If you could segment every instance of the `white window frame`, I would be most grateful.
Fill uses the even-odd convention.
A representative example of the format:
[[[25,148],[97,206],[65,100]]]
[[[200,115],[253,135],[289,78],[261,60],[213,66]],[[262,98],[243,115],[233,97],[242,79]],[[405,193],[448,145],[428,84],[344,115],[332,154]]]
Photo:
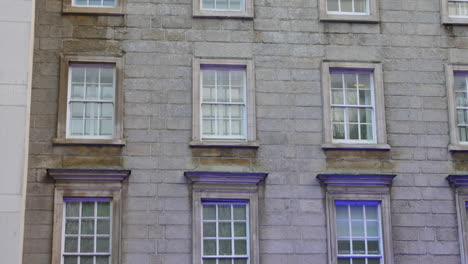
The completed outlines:
[[[258,147],[258,143],[256,140],[256,124],[255,101],[255,88],[254,65],[251,60],[217,59],[207,59],[193,58],[193,107],[192,130],[192,139],[191,146],[204,146],[208,145],[215,146],[229,146],[252,147]],[[223,137],[217,136],[203,137],[202,128],[202,88],[202,69],[203,65],[218,66],[222,67],[237,66],[245,67],[245,84],[244,95],[245,105],[244,138],[232,137]]]
[[[201,256],[202,260],[207,258],[212,259],[217,259],[228,258],[232,259],[239,258],[243,258],[247,259],[247,264],[251,263],[250,262],[250,210],[249,201],[244,201],[241,199],[229,199],[233,202],[224,202],[224,203],[229,204],[232,209],[232,205],[236,203],[240,203],[245,204],[246,208],[246,238],[245,236],[246,241],[247,255],[234,255],[234,243],[232,243],[231,245],[233,254],[229,256],[223,255],[212,255],[206,256],[203,252],[204,244],[204,240],[205,236],[201,235],[201,251],[202,249]],[[210,199],[213,201],[205,201],[203,197],[201,200],[201,210],[203,210],[203,203],[223,203],[223,200],[218,198],[219,199]],[[234,231],[233,232],[234,224],[234,219],[230,221],[232,229],[232,235],[230,242],[234,242]],[[201,234],[203,234],[203,225],[207,220],[203,219],[203,215],[202,213],[201,226]],[[223,222],[218,219],[214,220],[210,220],[209,222],[216,223]],[[216,237],[216,241],[219,241],[219,237]],[[217,249],[219,249],[219,244],[217,244]]]
[[[95,99],[96,100],[74,100],[71,98],[72,76],[72,72],[74,67],[69,65],[67,93],[67,103],[66,136],[67,138],[88,139],[113,139],[115,131],[114,126],[115,128],[115,118],[116,110],[115,112],[116,102],[116,68],[115,64],[110,64],[113,65],[113,85],[114,95],[112,101],[108,100],[107,101]],[[72,101],[87,103],[112,103],[114,109],[112,119],[113,126],[113,130],[112,135],[106,136],[97,135],[95,136],[84,136],[86,135],[79,136],[75,136],[71,135],[70,129],[71,123],[71,111],[70,106]],[[83,121],[83,131],[85,130],[84,125],[85,127],[85,122],[86,118],[84,116]],[[97,120],[98,127],[100,118],[98,114]],[[93,65],[90,63],[86,63],[84,64]],[[98,109],[98,113],[101,112]]]
[[[85,0],[87,1],[87,5],[77,5],[76,2],[78,0],[72,0],[72,6],[75,7],[87,7],[104,8],[111,8],[107,6],[104,6],[104,0],[100,0],[101,4],[102,5],[92,5],[88,2],[90,2],[90,0]],[[118,5],[119,0],[114,0],[115,5],[111,7],[114,7]]]
[[[455,71],[468,71],[468,65],[456,65],[446,64],[446,81],[448,102],[448,106],[450,135],[450,143],[448,147],[450,151],[468,151],[468,141],[464,142],[460,141],[460,134],[458,125],[457,114],[456,96],[454,84],[455,84]]]
[[[384,101],[383,80],[382,67],[381,63],[341,62],[322,62],[322,86],[323,108],[324,142],[321,148],[328,149],[372,149],[387,150],[391,148],[387,143],[385,117],[384,108],[385,110]],[[371,89],[372,103],[374,108],[373,121],[373,140],[359,140],[333,139],[332,119],[331,86],[331,77],[330,70],[335,68],[357,70],[361,69],[366,70],[370,70],[374,73],[371,76]],[[344,105],[340,105],[340,107],[347,107]]]
[[[65,14],[91,14],[114,15],[123,15],[125,10],[123,9],[126,4],[126,0],[115,0],[115,6],[111,7],[103,6],[93,6],[95,5],[84,6],[76,5],[75,2],[77,0],[62,0],[62,12]]]
[[[193,0],[193,17],[206,17],[229,18],[235,18],[252,19],[254,16],[254,0],[243,0],[243,5],[241,2],[241,10],[219,9],[203,8],[202,3],[203,0]]]
[[[63,224],[62,231],[62,248],[61,246],[62,264],[64,261],[65,255],[72,255],[81,257],[82,256],[108,256],[112,262],[112,228],[113,224],[112,213],[113,215],[112,198],[110,197],[104,197],[105,198],[109,198],[110,210],[110,216],[105,218],[108,218],[110,223],[110,228],[111,232],[109,236],[109,254],[89,253],[81,253],[79,252],[72,254],[65,252],[65,239],[67,235],[65,233],[65,224]],[[94,199],[95,207],[95,214],[96,214],[93,218],[96,223],[94,227],[96,233],[97,215],[97,205],[98,199],[103,197],[65,197],[62,199],[71,198],[85,199],[87,198]],[[66,205],[67,201],[63,201],[63,214],[62,223],[66,223],[67,218],[66,213]],[[81,226],[79,225],[78,237],[81,237]],[[81,216],[76,219],[80,220],[79,223],[81,223],[82,218]],[[78,242],[78,251],[80,250],[80,242]],[[94,238],[99,237],[95,233],[93,237]],[[80,200],[80,204],[84,203]],[[96,243],[94,243],[94,247],[96,247]],[[81,204],[80,207],[81,210]]]
[[[328,0],[319,0],[319,13],[321,21],[333,21],[352,22],[375,23],[379,23],[379,0],[366,0],[366,4],[368,8],[367,13],[359,12],[348,12],[332,11],[328,11]],[[353,10],[354,8],[354,0],[353,2]],[[337,3],[340,5],[340,2]]]
[[[123,137],[123,59],[120,57],[94,56],[68,55],[61,56],[60,82],[59,93],[57,131],[57,137],[53,139],[53,143],[59,145],[78,144],[118,145],[125,145],[125,141]],[[69,107],[71,78],[71,63],[84,64],[110,64],[114,65],[115,76],[114,79],[114,94],[113,135],[111,136],[73,136],[69,135],[69,117],[70,111]]]
[[[468,219],[467,210],[468,208],[466,204],[468,203],[468,175],[448,175],[447,179],[454,191],[455,196],[456,210],[457,215],[458,231],[460,250],[460,256],[462,264],[468,264]]]
[[[443,24],[463,24],[468,25],[468,15],[466,16],[457,16],[449,15],[449,11],[448,4],[450,2],[467,2],[468,5],[468,1],[464,0],[451,1],[447,0],[440,0],[441,12],[441,19]]]

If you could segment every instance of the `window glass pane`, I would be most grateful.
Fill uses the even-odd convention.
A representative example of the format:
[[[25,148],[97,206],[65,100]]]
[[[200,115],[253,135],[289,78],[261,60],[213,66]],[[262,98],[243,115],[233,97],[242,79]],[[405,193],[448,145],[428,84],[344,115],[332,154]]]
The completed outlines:
[[[467,141],[467,131],[466,127],[460,127],[459,131],[460,133],[460,141]]]
[[[221,259],[217,260],[220,261],[217,263],[222,264],[232,264],[232,259]]]
[[[94,202],[82,202],[82,212],[81,216],[84,217],[94,216]]]
[[[100,135],[103,136],[111,136],[113,133],[113,124],[112,120],[100,120]]]
[[[345,137],[344,124],[334,124],[333,127],[333,138],[336,139],[345,139]]]
[[[353,254],[365,254],[365,245],[364,240],[353,240],[352,244],[353,250]],[[354,260],[353,259],[353,264],[354,264]]]
[[[231,255],[232,253],[232,241],[230,240],[219,240],[219,255]]]
[[[203,205],[203,219],[206,220],[216,220],[216,205]]]
[[[71,135],[74,136],[79,136],[83,135],[83,120],[72,119],[71,122]]]
[[[65,230],[65,234],[78,234],[79,226],[79,221],[74,219],[67,219],[66,222]]]
[[[366,1],[367,0],[354,0],[354,4],[355,12],[365,13],[367,12]]]
[[[234,264],[247,264],[247,259],[234,259]]]
[[[344,103],[343,90],[341,89],[332,89],[332,104],[336,104],[341,105]]]
[[[116,5],[116,0],[103,0],[103,6],[108,7],[115,7]]]
[[[363,211],[363,205],[350,205],[351,215],[351,219],[363,219],[364,216]]]
[[[72,102],[71,104],[70,102],[71,113],[71,117],[74,118],[83,118],[84,106],[84,104],[82,103]]]
[[[78,257],[76,256],[65,256],[64,259],[64,264],[78,264]]]
[[[360,119],[360,123],[372,123],[372,109],[367,108],[365,109],[360,109],[359,112]]]
[[[229,100],[229,86],[225,85],[219,85],[217,91],[217,102],[228,102]]]
[[[220,86],[229,86],[230,84],[230,72],[228,71],[224,71],[220,70],[222,71],[216,71],[217,77],[217,85]],[[227,0],[225,0],[226,2],[227,4]]]
[[[242,121],[238,120],[232,120],[232,124],[231,125],[232,131],[231,131],[233,136],[237,135],[240,136],[243,134],[242,129]]]
[[[358,109],[356,108],[349,108],[347,109],[348,117],[348,122],[350,122],[357,123],[358,121]]]
[[[367,264],[380,264],[381,262],[380,263],[380,258],[369,258]]]
[[[337,221],[337,235],[340,237],[349,237],[349,225],[348,221]]]
[[[327,0],[327,10],[330,11],[339,11],[338,1],[340,0]]]
[[[202,116],[206,118],[215,118],[215,106],[210,104],[205,104],[203,105],[202,106]]]
[[[114,87],[111,85],[101,85],[101,100],[105,100],[112,101],[114,96]]]
[[[336,205],[336,217],[338,220],[345,219],[349,219],[348,208],[348,206],[346,205]]]
[[[81,237],[80,250],[80,252],[87,253],[94,252],[94,237]]]
[[[364,235],[364,221],[352,221],[351,224],[352,232],[352,236],[355,237],[363,237]]]
[[[96,84],[91,84],[87,83],[86,86],[86,99],[89,100],[94,100],[98,99],[98,85]]]
[[[241,4],[243,0],[230,0],[229,5],[229,9],[232,10],[241,10]]]
[[[71,69],[72,75],[72,82],[74,82],[83,83],[85,80],[85,69],[83,68],[73,67],[72,65]]]
[[[202,0],[202,8],[209,9],[213,9],[214,7],[214,0]]]
[[[206,237],[216,237],[216,223],[203,223],[203,236]]]
[[[109,217],[110,215],[110,202],[99,202],[98,201],[97,216],[102,217]]]
[[[74,0],[74,5],[81,6],[87,6],[87,0]]]
[[[85,117],[90,118],[98,118],[99,106],[101,105],[97,103],[86,103],[85,106]]]
[[[348,240],[338,240],[338,254],[350,254],[350,241]]]
[[[374,205],[375,206],[370,205],[366,205],[365,207],[366,213],[366,219],[370,220],[373,219],[378,219],[378,207]]]
[[[346,102],[344,102],[348,105],[357,105],[357,91],[354,89],[346,89]]]
[[[91,83],[95,84],[99,83],[99,68],[86,68],[86,81],[87,83]],[[100,0],[90,0],[90,5],[92,1],[99,1],[100,4]]]
[[[359,79],[358,87],[361,89],[369,89],[371,88],[370,83],[370,74],[358,74],[358,81]],[[364,2],[366,1],[364,0],[363,0]]]
[[[215,122],[212,120],[203,119],[202,128],[203,126],[203,135],[207,135],[206,136],[210,135],[214,135],[215,133]]]
[[[109,264],[110,257],[108,256],[97,256],[96,259],[96,264]]]
[[[339,258],[338,260],[338,264],[350,264],[350,259]]]
[[[365,259],[363,258],[354,258],[352,262],[354,264],[366,264]]]
[[[349,139],[356,140],[360,139],[359,138],[359,136],[358,125],[352,124],[350,125],[348,125],[349,135]]]
[[[101,67],[100,80],[101,84],[105,84],[105,83],[109,84],[113,84],[114,76],[114,69],[102,68]],[[107,2],[113,3],[115,1],[111,0],[107,0]]]
[[[228,9],[228,0],[216,0],[216,8],[219,9]]]
[[[243,87],[244,85],[244,71],[232,71],[230,72],[231,76],[231,85],[234,86]],[[240,3],[240,0],[231,0],[231,7],[233,2],[237,2]]]
[[[463,110],[459,110],[457,111],[458,123],[461,124],[466,124],[465,115],[465,111]]]
[[[204,259],[203,262],[203,264],[216,264],[216,259]]]
[[[92,135],[96,135],[97,133],[97,120],[85,120],[85,135],[89,136]]]
[[[245,220],[246,218],[246,206],[244,205],[233,205],[234,216],[234,220]]]
[[[219,205],[218,206],[218,219],[221,220],[231,220],[231,206],[229,205],[221,204]]]
[[[377,255],[381,253],[379,247],[379,240],[368,240],[367,242],[368,254],[377,254]]]
[[[219,233],[219,237],[231,237],[231,224],[230,222],[228,223],[219,223],[218,228]]]
[[[82,219],[81,222],[81,234],[94,234],[94,219]]]
[[[332,108],[333,114],[333,122],[344,122],[344,108],[340,108],[336,107],[334,108]]]
[[[113,103],[102,103],[101,106],[101,118],[112,118],[114,113]]]
[[[235,240],[234,244],[235,250],[235,255],[246,255],[247,253],[247,245],[246,240]]]
[[[359,105],[372,105],[371,91],[369,90],[359,90]]]
[[[204,240],[203,246],[204,250],[203,248],[204,255],[216,255],[216,240]]]
[[[72,84],[71,89],[71,99],[74,100],[80,100],[84,99],[84,85],[82,84]]]
[[[76,253],[78,249],[78,238],[76,237],[66,237],[65,239],[64,252],[72,253]]]
[[[75,217],[79,216],[79,211],[80,203],[78,202],[66,202],[66,216],[69,217]]]
[[[341,0],[341,11],[344,12],[350,12],[354,11],[352,9],[352,0]]]
[[[373,136],[372,125],[360,125],[361,139],[364,140],[372,140],[373,138]]]
[[[106,219],[97,219],[97,234],[110,234],[110,220]]]
[[[344,78],[344,82],[345,88],[352,89],[356,89],[357,85],[356,84],[356,74],[345,73],[347,74],[343,74]]]
[[[459,15],[458,12],[458,3],[454,2],[450,2],[449,0],[448,5],[448,11],[450,16],[455,16]]]
[[[95,257],[88,256],[84,257],[86,256],[82,256],[81,258],[80,256],[80,264],[94,264],[93,262],[93,258]]]
[[[203,89],[203,101],[206,102],[215,102],[216,100],[215,94],[216,90],[215,91],[215,86],[204,86]]]
[[[243,87],[231,87],[231,102],[242,102],[243,100]]]
[[[93,6],[100,6],[101,4],[101,0],[89,0],[89,4]]]
[[[234,233],[235,237],[246,237],[246,223],[237,222],[239,223],[234,223]]]
[[[96,240],[96,252],[105,253],[109,252],[110,250],[110,241],[109,237],[97,237]]]

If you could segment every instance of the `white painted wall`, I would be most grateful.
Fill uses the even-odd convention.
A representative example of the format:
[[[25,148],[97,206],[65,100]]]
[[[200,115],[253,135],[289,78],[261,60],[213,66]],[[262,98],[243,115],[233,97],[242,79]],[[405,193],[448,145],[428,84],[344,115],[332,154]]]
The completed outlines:
[[[22,253],[22,245],[24,225],[24,214],[26,187],[27,159],[28,148],[31,77],[34,22],[34,0],[0,0],[0,235],[0,249],[1,263],[16,264],[21,263]]]

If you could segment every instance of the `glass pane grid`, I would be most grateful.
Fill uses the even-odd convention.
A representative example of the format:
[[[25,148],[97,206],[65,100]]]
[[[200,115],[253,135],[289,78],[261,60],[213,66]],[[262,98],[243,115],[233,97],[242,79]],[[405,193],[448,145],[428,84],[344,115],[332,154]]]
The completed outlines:
[[[211,10],[224,11],[222,10],[229,11],[242,11],[246,8],[244,8],[245,4],[245,0],[202,0],[201,3],[201,9]]]
[[[361,205],[358,201],[351,201],[347,204],[341,200],[340,205],[336,204],[336,220],[338,252],[338,263],[348,263],[352,264],[363,263],[367,264],[380,263],[383,257],[382,248],[380,209],[380,204],[368,205],[364,200]]]
[[[248,222],[248,204],[244,203],[237,203],[211,202],[207,203],[203,202],[202,239],[202,254],[204,263],[247,263],[249,255]]]
[[[73,6],[88,7],[115,7],[117,4],[117,0],[73,0],[72,3]]]
[[[77,202],[70,202],[64,201],[64,231],[63,248],[62,252],[64,260],[64,264],[75,263],[108,264],[110,260],[111,250],[111,209],[110,202],[89,201]]]
[[[374,114],[375,110],[373,96],[373,83],[371,74],[349,73],[330,73],[331,85],[331,101],[332,121],[333,139],[339,141],[350,141],[373,142],[375,137],[375,130],[374,126],[375,120]]]
[[[464,76],[455,76],[455,93],[456,107],[457,123],[459,135],[459,140],[464,143],[468,142],[468,77]]]
[[[468,17],[468,1],[462,0],[449,0],[448,3],[448,8],[449,16],[458,17]]]
[[[331,14],[338,14],[359,15],[368,15],[369,13],[369,0],[327,0],[327,12]]]
[[[245,71],[225,70],[202,70],[201,86],[202,88],[202,102],[201,106],[202,116],[202,132],[203,138],[245,139],[246,125],[246,106],[245,97],[246,75]]]
[[[70,66],[71,75],[70,80],[69,95],[68,134],[72,137],[95,137],[112,138],[113,134],[114,104],[114,94],[115,86],[114,82],[115,76],[115,69],[95,67],[74,66]]]

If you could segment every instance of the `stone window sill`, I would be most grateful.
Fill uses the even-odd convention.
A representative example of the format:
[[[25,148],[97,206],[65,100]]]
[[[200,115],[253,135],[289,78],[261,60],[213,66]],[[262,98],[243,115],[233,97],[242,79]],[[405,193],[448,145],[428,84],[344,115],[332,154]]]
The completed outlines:
[[[108,8],[87,7],[83,7],[69,6],[65,5],[63,8],[62,12],[65,14],[79,14],[100,15],[124,15],[124,11],[122,7]]]
[[[451,144],[448,146],[448,150],[451,152],[468,152],[468,145],[457,145]]]
[[[255,148],[253,149],[259,148],[259,142],[257,141],[216,141],[212,140],[214,141],[192,141],[189,143],[190,147],[195,148],[207,148],[211,147],[226,148]]]
[[[241,12],[231,11],[233,12],[227,11],[212,11],[198,10],[193,12],[193,17],[198,18],[231,18],[242,19],[246,19],[250,20],[254,18],[254,15],[248,12]]]
[[[125,139],[83,139],[61,138],[54,138],[52,141],[53,145],[91,145],[112,146],[123,146],[127,143]]]
[[[360,150],[379,151],[389,151],[391,148],[389,144],[341,144],[329,143],[325,143],[323,144],[322,145],[322,149],[325,150]]]

